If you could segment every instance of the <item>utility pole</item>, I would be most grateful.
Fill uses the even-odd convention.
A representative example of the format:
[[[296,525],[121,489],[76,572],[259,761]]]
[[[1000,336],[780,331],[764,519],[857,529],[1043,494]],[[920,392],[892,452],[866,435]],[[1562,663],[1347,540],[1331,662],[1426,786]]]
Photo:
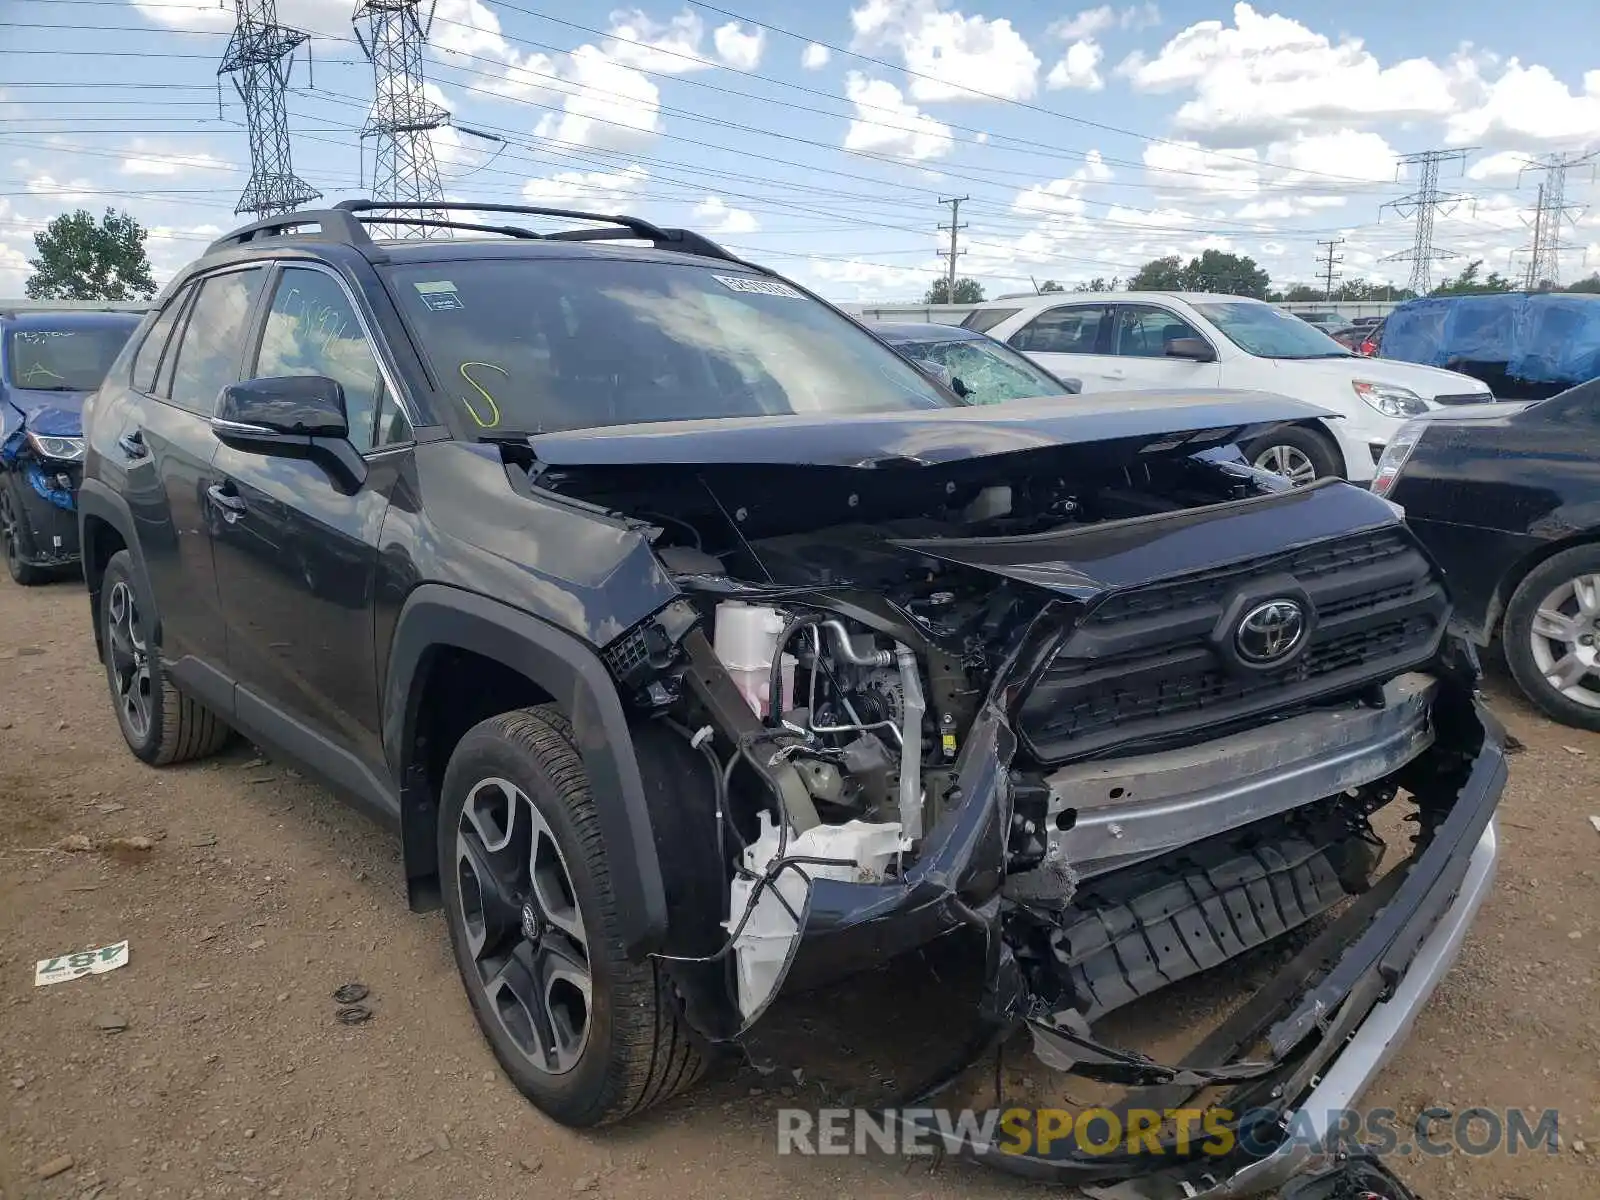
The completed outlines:
[[[1333,287],[1336,276],[1335,269],[1336,265],[1342,262],[1342,255],[1336,258],[1335,253],[1338,246],[1344,244],[1344,238],[1337,238],[1328,240],[1319,240],[1316,245],[1326,248],[1324,266],[1325,288],[1325,300],[1331,302],[1333,297]]]
[[[1420,295],[1431,290],[1431,263],[1455,257],[1453,252],[1438,249],[1433,246],[1434,213],[1440,208],[1449,209],[1471,198],[1461,194],[1440,194],[1438,187],[1439,164],[1450,161],[1464,161],[1475,147],[1463,148],[1432,150],[1402,156],[1398,163],[1420,167],[1418,187],[1413,193],[1381,206],[1393,209],[1403,217],[1415,216],[1416,232],[1412,248],[1387,256],[1386,261],[1412,261],[1412,270],[1409,286]]]
[[[321,193],[294,175],[284,97],[294,51],[309,39],[310,34],[277,24],[275,0],[235,0],[236,24],[217,74],[231,74],[245,112],[252,171],[234,214],[253,213],[259,219],[290,212],[320,197]]]
[[[1525,283],[1527,290],[1533,291],[1545,284],[1558,284],[1560,278],[1559,251],[1565,247],[1561,240],[1562,224],[1575,223],[1582,210],[1581,206],[1565,204],[1566,175],[1569,168],[1592,162],[1600,152],[1596,151],[1584,155],[1555,153],[1538,160],[1530,160],[1525,169],[1541,169],[1546,177],[1538,190],[1538,199],[1533,221],[1533,241]]]
[[[966,224],[958,223],[959,205],[968,200],[968,196],[947,199],[941,197],[938,203],[951,205],[951,224],[938,226],[940,231],[948,230],[950,235],[948,251],[939,251],[941,256],[948,256],[947,295],[947,303],[954,303],[957,271],[957,257],[965,252],[957,249],[958,230],[966,228]]]
[[[424,93],[423,50],[432,22],[435,0],[358,0],[352,20],[359,43],[375,70],[375,98],[371,113],[360,135],[363,142],[370,137],[376,139],[373,181],[373,199],[427,204],[442,201],[442,191],[430,131],[448,125],[451,114],[428,101]],[[426,238],[436,231],[420,221],[443,219],[441,210],[396,210],[396,219],[390,227],[393,237]],[[426,18],[417,11],[426,3]]]

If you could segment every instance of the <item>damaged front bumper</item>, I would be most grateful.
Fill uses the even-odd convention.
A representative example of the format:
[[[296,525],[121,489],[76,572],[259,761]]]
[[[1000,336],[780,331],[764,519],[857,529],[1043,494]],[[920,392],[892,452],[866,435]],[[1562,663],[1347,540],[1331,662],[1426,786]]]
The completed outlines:
[[[12,516],[18,527],[9,531],[20,560],[26,565],[43,568],[65,567],[79,562],[80,552],[76,498],[82,465],[75,460],[59,460],[40,457],[28,440],[25,427],[18,429],[0,445],[0,486],[10,491]]]
[[[1224,811],[1234,826],[1375,781],[1398,780],[1432,816],[1417,848],[1182,1063],[1170,1067],[1093,1042],[1086,1027],[1059,1020],[1029,990],[1002,932],[1004,870],[1019,790],[1030,785],[1010,771],[1015,736],[997,711],[983,712],[961,755],[955,800],[900,879],[888,882],[813,879],[780,990],[793,993],[875,965],[964,927],[978,930],[989,950],[980,1018],[995,1040],[1026,1024],[1042,1061],[1132,1089],[1124,1107],[1162,1110],[1189,1105],[1220,1086],[1233,1088],[1215,1104],[1241,1116],[1236,1147],[1224,1158],[1164,1141],[1161,1153],[1089,1154],[1061,1141],[1056,1154],[1020,1154],[954,1140],[946,1146],[1015,1174],[1087,1187],[1117,1200],[1252,1196],[1278,1187],[1329,1149],[1340,1111],[1350,1108],[1398,1045],[1454,958],[1493,880],[1497,851],[1493,814],[1507,777],[1501,729],[1474,697],[1463,673],[1452,667],[1435,676],[1412,674],[1390,682],[1382,704],[1292,719],[1209,744],[1203,761],[1178,752],[1061,772],[1047,780],[1054,842],[1091,873],[1112,871],[1215,830]],[[933,1143],[945,1135],[931,1124],[920,1132]],[[1054,821],[1075,798],[1073,821]],[[1121,805],[1087,803],[1115,793]],[[1136,780],[1143,794],[1125,794]]]

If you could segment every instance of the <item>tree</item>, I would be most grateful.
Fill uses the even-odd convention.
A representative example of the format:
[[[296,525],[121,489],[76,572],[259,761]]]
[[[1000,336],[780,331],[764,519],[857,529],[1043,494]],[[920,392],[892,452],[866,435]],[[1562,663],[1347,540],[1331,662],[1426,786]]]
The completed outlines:
[[[1285,302],[1310,302],[1323,301],[1327,298],[1324,290],[1308,285],[1301,284],[1290,287],[1287,291],[1270,298]]]
[[[1054,293],[1059,293],[1064,291],[1063,285],[1052,279],[1047,279],[1038,289],[1039,294]]]
[[[1436,296],[1505,293],[1516,289],[1512,281],[1492,271],[1485,277],[1478,278],[1484,261],[1479,259],[1469,262],[1456,277],[1435,288],[1430,294]]]
[[[976,281],[968,278],[957,279],[952,297],[947,278],[941,277],[930,286],[924,298],[924,304],[972,304],[981,302],[985,299],[983,287]]]
[[[39,257],[29,260],[34,272],[24,285],[28,298],[40,299],[127,301],[150,298],[156,291],[145,246],[146,230],[131,216],[108,208],[98,224],[86,209],[56,217],[43,231],[33,235]]]
[[[1571,293],[1600,293],[1600,273],[1593,273],[1587,278],[1567,285],[1561,290]]]
[[[1101,293],[1119,290],[1121,279],[1114,277],[1109,281],[1101,277],[1096,277],[1089,281],[1076,284],[1073,290],[1079,293]]]
[[[1129,291],[1178,291],[1184,289],[1183,276],[1184,268],[1180,258],[1175,255],[1148,261],[1128,282]]]

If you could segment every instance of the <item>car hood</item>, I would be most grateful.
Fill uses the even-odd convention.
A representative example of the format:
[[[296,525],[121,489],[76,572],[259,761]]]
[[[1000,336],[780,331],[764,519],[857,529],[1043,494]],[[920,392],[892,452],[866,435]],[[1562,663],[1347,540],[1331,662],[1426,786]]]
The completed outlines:
[[[1192,441],[1194,450],[1240,438],[1244,429],[1332,415],[1315,405],[1267,393],[1213,390],[1102,393],[1088,396],[1019,400],[995,405],[872,413],[820,413],[676,421],[602,427],[535,435],[528,439],[539,462],[551,467],[734,464],[873,468],[930,465],[1063,445],[1132,440],[1144,450],[1168,449]]]
[[[1463,395],[1480,392],[1489,400],[1493,395],[1482,382],[1470,376],[1438,368],[1394,360],[1353,356],[1327,359],[1276,360],[1280,368],[1290,368],[1297,374],[1317,375],[1332,381],[1363,381],[1406,388],[1427,400],[1442,395]],[[1284,390],[1294,390],[1286,381]]]
[[[78,436],[81,432],[81,413],[83,405],[91,393],[86,391],[48,391],[10,388],[4,393],[6,401],[15,412],[8,414],[14,420],[18,413],[36,433],[58,436]],[[51,424],[52,428],[46,428],[40,422]]]

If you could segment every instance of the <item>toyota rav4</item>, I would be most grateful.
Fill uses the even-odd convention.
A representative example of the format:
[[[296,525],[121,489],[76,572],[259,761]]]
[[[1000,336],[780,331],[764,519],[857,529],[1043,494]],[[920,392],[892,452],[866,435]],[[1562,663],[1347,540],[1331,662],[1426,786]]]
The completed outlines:
[[[1334,479],[1299,488],[1245,463],[1235,446],[1321,411],[1290,399],[1232,393],[1131,394],[970,407],[825,301],[687,231],[562,210],[444,204],[419,212],[353,201],[257,223],[222,238],[169,285],[89,406],[80,512],[93,624],[117,718],[132,753],[156,766],[216,752],[233,730],[305,767],[397,830],[413,908],[441,906],[471,1007],[497,1059],[527,1098],[559,1122],[587,1127],[632,1115],[695,1082],[715,1047],[744,1039],[775,1001],[937,943],[972,949],[974,1046],[1017,1035],[1048,1065],[1118,1087],[1159,1110],[1219,1088],[1241,1138],[1220,1158],[1179,1132],[1133,1154],[1059,1141],[1046,1153],[992,1155],[1004,1167],[1075,1183],[1122,1180],[1138,1196],[1253,1194],[1288,1177],[1394,1048],[1454,955],[1493,875],[1502,736],[1478,704],[1473,650],[1448,633],[1446,592],[1389,502]],[[1176,1064],[1096,1037],[1106,1013],[1298,930],[1303,944],[1264,988]],[[395,221],[451,238],[373,239]],[[497,222],[511,216],[579,225],[545,232]]]

